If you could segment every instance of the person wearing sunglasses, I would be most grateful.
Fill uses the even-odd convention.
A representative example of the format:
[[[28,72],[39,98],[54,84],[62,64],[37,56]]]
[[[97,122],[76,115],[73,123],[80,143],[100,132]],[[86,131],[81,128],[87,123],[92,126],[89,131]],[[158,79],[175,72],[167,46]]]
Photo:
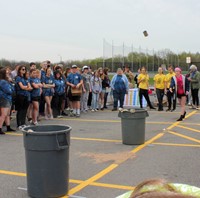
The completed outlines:
[[[15,83],[16,91],[16,108],[17,112],[16,116],[17,122],[17,126],[18,128],[26,124],[26,118],[27,110],[29,105],[30,97],[30,92],[32,89],[31,85],[30,84],[29,80],[28,80],[26,75],[27,71],[26,67],[23,65],[21,65],[18,70],[18,74],[16,78],[16,85]]]

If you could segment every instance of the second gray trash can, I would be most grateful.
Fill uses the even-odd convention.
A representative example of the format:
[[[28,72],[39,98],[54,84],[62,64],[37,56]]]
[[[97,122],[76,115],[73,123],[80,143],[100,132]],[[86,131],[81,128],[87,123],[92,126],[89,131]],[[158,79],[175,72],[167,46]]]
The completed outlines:
[[[128,145],[136,145],[143,144],[145,141],[145,120],[149,115],[146,109],[127,109],[124,111],[120,111],[118,115],[121,119],[122,137],[122,143]]]
[[[70,135],[71,127],[67,126],[59,125],[40,125],[36,126],[27,126],[22,129],[23,133],[24,141],[27,175],[27,187],[28,193],[30,197],[39,198],[46,198],[59,197],[67,194],[68,190],[69,182],[69,155]]]

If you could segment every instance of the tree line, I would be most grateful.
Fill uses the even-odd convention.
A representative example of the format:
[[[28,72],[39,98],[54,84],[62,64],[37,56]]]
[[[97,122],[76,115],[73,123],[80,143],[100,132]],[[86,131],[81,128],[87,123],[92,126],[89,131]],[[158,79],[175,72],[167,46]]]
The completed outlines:
[[[118,67],[122,67],[128,64],[133,71],[137,71],[138,68],[145,65],[149,72],[150,71],[157,71],[158,67],[164,64],[165,65],[167,66],[171,64],[174,66],[179,66],[183,69],[181,70],[187,71],[189,66],[194,63],[200,70],[200,53],[182,52],[177,54],[167,49],[164,50],[161,50],[155,53],[151,54],[139,52],[132,52],[130,53],[126,56],[118,55],[113,56],[115,57],[106,58],[106,59],[102,57],[92,59],[76,60],[70,60],[59,62],[65,66],[63,67],[69,67],[74,64],[75,64],[80,67],[87,65],[91,67],[92,69],[96,69],[100,67],[108,67],[111,71],[115,72]],[[2,67],[7,66],[14,68],[16,64],[23,64],[28,66],[30,62],[22,61],[8,60],[2,58],[0,64]],[[186,57],[191,57],[191,63],[186,63]],[[40,68],[40,66],[41,62],[35,62],[38,68]],[[58,64],[56,63],[51,63],[54,64]]]

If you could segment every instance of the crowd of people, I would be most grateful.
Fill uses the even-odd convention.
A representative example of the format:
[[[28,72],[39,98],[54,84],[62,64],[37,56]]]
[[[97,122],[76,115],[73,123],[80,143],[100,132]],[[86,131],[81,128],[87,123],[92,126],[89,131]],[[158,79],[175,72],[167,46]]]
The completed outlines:
[[[40,70],[36,68],[36,64],[31,62],[29,66],[21,65],[16,65],[15,69],[12,71],[10,67],[4,67],[0,68],[0,134],[5,134],[2,130],[2,125],[6,126],[6,131],[16,131],[10,127],[10,116],[12,111],[16,110],[16,120],[18,129],[26,124],[28,120],[32,125],[37,125],[41,114],[47,119],[59,118],[63,116],[71,116],[80,117],[81,112],[86,113],[90,110],[93,112],[107,108],[108,93],[113,97],[113,107],[112,111],[117,111],[119,105],[119,110],[123,108],[125,95],[134,87],[139,89],[139,97],[140,107],[143,108],[142,98],[145,98],[150,109],[156,109],[149,99],[149,76],[145,67],[139,68],[138,73],[134,76],[129,67],[118,68],[116,73],[110,80],[108,73],[108,68],[99,68],[93,72],[89,66],[85,66],[79,68],[75,65],[65,68],[60,64],[52,66],[49,60],[41,63]],[[176,108],[176,100],[178,99],[181,106],[181,117],[176,121],[182,121],[185,117],[186,113],[185,108],[186,101],[190,102],[190,91],[192,98],[192,104],[191,108],[199,109],[199,99],[198,94],[200,83],[200,75],[195,65],[191,65],[189,72],[186,76],[181,74],[181,69],[176,66],[175,71],[171,65],[168,68],[168,72],[165,76],[162,66],[158,68],[158,72],[154,77],[154,87],[158,101],[158,111],[163,111],[163,98],[166,94],[168,102],[168,107],[166,111],[174,111]]]

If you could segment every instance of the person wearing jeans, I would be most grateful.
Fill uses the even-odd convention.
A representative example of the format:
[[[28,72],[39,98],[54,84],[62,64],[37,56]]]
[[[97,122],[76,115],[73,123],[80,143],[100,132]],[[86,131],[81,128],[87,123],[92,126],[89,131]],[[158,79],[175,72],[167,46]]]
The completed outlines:
[[[26,124],[26,118],[27,110],[29,105],[30,99],[30,92],[32,89],[29,79],[27,79],[26,75],[27,71],[26,67],[22,65],[23,66],[20,66],[18,70],[18,74],[16,78],[16,107],[17,113],[16,117],[17,123],[17,127],[18,127],[22,126]]]
[[[102,82],[100,76],[99,78],[99,74],[98,71],[94,71],[94,74],[91,79],[91,83],[92,97],[92,112],[97,111],[98,111],[98,107],[99,95],[101,93],[102,89]]]
[[[125,94],[128,94],[129,86],[128,87],[129,83],[128,80],[126,76],[126,75],[123,74],[123,70],[120,68],[117,69],[117,74],[114,75],[111,81],[111,89],[113,90],[113,94],[114,102],[112,111],[116,111],[117,110],[118,102],[119,100],[120,104],[120,108],[123,108]]]

